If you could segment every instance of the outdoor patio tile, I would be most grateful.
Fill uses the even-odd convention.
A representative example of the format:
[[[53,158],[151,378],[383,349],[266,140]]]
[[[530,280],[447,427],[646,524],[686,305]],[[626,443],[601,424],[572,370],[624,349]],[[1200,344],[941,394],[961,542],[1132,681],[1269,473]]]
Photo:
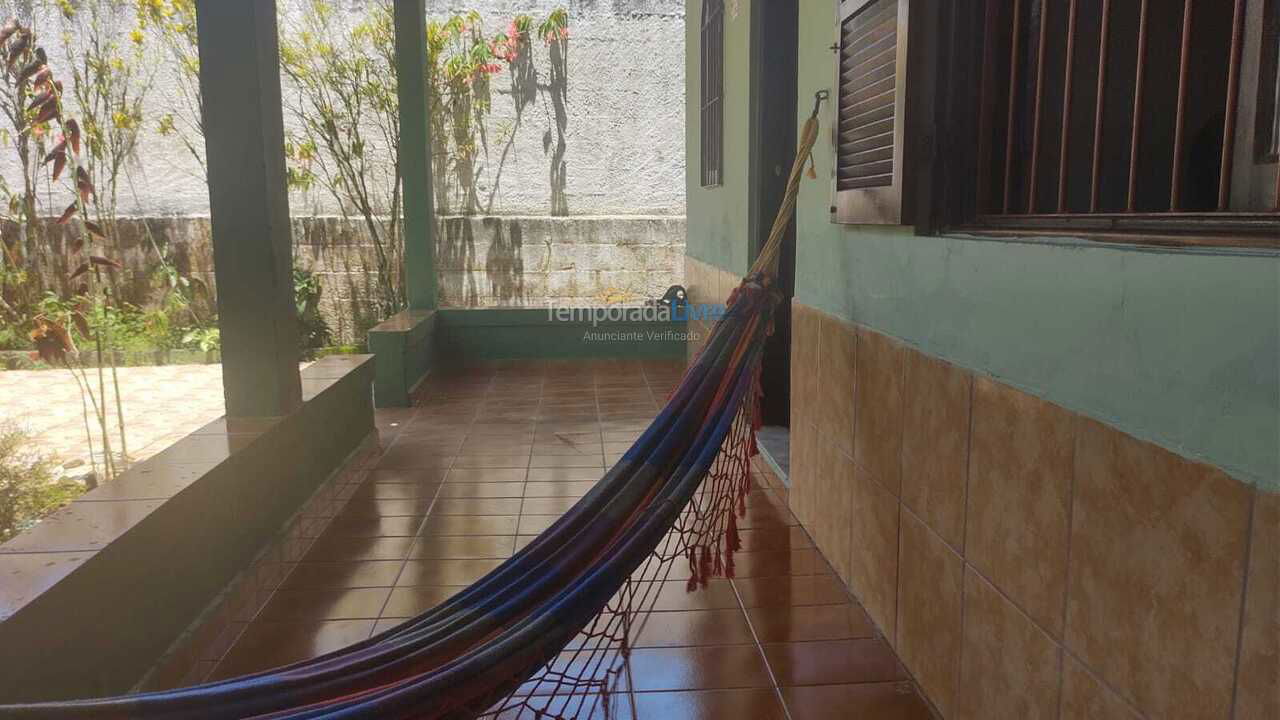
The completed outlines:
[[[503,559],[429,559],[425,560],[408,560],[394,585],[399,587],[408,586],[439,586],[468,585],[478,580],[501,564]]]
[[[430,448],[421,448],[414,444],[406,441],[403,435],[388,449],[384,453],[377,463],[374,469],[421,468],[448,468],[452,463],[452,457],[435,454]]]
[[[596,481],[530,481],[525,484],[524,497],[528,498],[543,497],[580,497],[596,485]],[[595,470],[597,474],[603,476],[602,472]]]
[[[414,536],[423,522],[425,515],[389,516],[345,512],[333,519],[326,529],[323,536],[382,537]]]
[[[525,482],[493,482],[477,483],[447,482],[442,487],[437,501],[449,498],[519,498],[523,496],[525,487]]]
[[[374,620],[339,620],[307,623],[254,623],[243,633],[233,649],[217,666],[210,680],[225,679],[280,666],[335,650],[365,639],[371,634]]]
[[[440,469],[418,468],[405,468],[407,469],[377,470],[372,470],[367,473],[367,483],[414,484],[429,484],[442,482],[448,470]]]
[[[450,498],[436,500],[432,507],[431,512],[433,516],[462,515],[518,515],[521,511],[522,500],[518,498]]]
[[[808,548],[799,550],[775,551],[740,552],[735,555],[735,578],[745,578],[812,575],[832,573],[832,569],[817,549]]]
[[[396,500],[412,500],[424,502],[428,502],[435,497],[439,490],[439,485],[434,483],[426,484],[396,483],[365,483],[353,494],[352,499]]]
[[[774,689],[729,689],[664,692],[637,692],[632,697],[637,720],[718,720],[734,718],[757,720],[785,720],[786,716]]]
[[[755,644],[752,629],[739,608],[728,609],[661,612],[651,613],[631,640],[632,647],[684,647],[710,645]]]
[[[531,482],[589,481],[593,483],[601,478],[602,474],[597,467],[584,467],[572,468],[568,467],[552,468],[535,468],[529,470],[527,480]]]
[[[403,516],[424,515],[430,506],[431,498],[389,500],[366,496],[362,497],[353,497],[346,503],[341,512],[342,515]]]
[[[726,645],[684,648],[656,649],[637,649],[632,652],[630,660],[630,675],[633,689],[637,692],[672,690],[737,688],[771,688],[770,677],[757,647],[753,645]]]
[[[525,497],[519,510],[521,514],[538,515],[556,515],[563,514],[577,503],[580,498],[569,496],[567,497]]]
[[[315,542],[304,557],[304,562],[379,560],[398,560],[406,558],[414,540],[412,537],[388,537],[362,538],[327,534]]]
[[[841,640],[876,637],[877,633],[869,618],[861,607],[852,603],[841,605],[822,605],[802,607],[777,606],[753,608],[747,611],[751,625],[760,643],[787,643],[826,640]]]
[[[443,535],[515,535],[519,518],[514,515],[509,516],[444,516],[428,518],[420,533],[424,536]]]
[[[409,553],[411,559],[426,559],[431,558],[454,559],[474,558],[479,559],[490,558],[505,559],[513,554],[515,547],[515,537],[510,535],[496,536],[428,536],[419,538]]]
[[[517,482],[525,481],[527,471],[524,467],[519,468],[456,468],[450,471],[446,477],[446,483]]]
[[[455,460],[453,469],[464,469],[479,468],[483,469],[496,468],[518,468],[523,469],[529,467],[530,461],[529,455],[459,455]]]
[[[742,599],[743,606],[749,609],[758,607],[799,606],[849,603],[849,594],[837,576],[829,574],[819,575],[737,579],[733,581]]]
[[[377,619],[392,589],[384,588],[278,590],[260,612],[259,617],[266,622],[297,622],[342,619]]]
[[[797,642],[763,645],[764,654],[780,686],[795,686],[894,681],[906,679],[907,675],[890,648],[881,638],[863,638],[829,641]]]
[[[740,608],[738,598],[729,580],[713,579],[708,582],[707,586],[691,592],[687,590],[685,581],[669,581],[657,583],[635,583],[634,592],[638,603],[640,598],[651,598],[651,609],[658,611],[678,611],[728,609]]]
[[[525,535],[537,535],[549,528],[555,521],[559,519],[560,515],[522,515],[519,520],[519,526],[516,534]]]
[[[332,589],[374,587],[389,587],[395,585],[403,563],[399,560],[385,561],[302,563],[294,564],[280,587],[285,590],[312,589]]]
[[[465,586],[442,587],[414,586],[407,587],[396,587],[391,592],[381,616],[383,618],[408,618],[416,616],[442,603],[465,588]]]
[[[934,720],[934,716],[928,705],[909,682],[824,685],[801,687],[783,687],[781,693],[792,720],[846,720],[850,718],[863,718],[878,720]]]

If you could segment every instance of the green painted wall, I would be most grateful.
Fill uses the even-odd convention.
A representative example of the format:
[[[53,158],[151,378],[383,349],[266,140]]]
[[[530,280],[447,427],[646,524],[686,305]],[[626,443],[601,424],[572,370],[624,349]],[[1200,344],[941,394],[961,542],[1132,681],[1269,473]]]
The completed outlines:
[[[997,240],[961,236],[919,237],[901,228],[839,226],[829,222],[832,104],[827,104],[815,159],[820,180],[803,183],[798,207],[797,301],[901,339],[925,352],[988,375],[1187,456],[1213,463],[1242,480],[1280,491],[1280,254],[1268,253],[1179,251],[1098,244],[1073,239]],[[832,84],[833,10],[829,0],[801,0],[798,94],[803,99]],[[690,193],[690,248],[712,246],[716,258],[745,255],[745,233],[731,252],[720,248],[725,240],[698,238],[719,212],[699,209],[700,224],[692,222],[700,199]],[[722,212],[740,212],[745,223],[745,207],[726,203]]]
[[[730,271],[745,274],[750,264],[748,244],[749,110],[749,53],[751,0],[725,2],[724,35],[724,153],[723,166],[725,181],[720,187],[701,187],[700,36],[703,0],[690,0],[686,7],[686,147],[687,255]]]

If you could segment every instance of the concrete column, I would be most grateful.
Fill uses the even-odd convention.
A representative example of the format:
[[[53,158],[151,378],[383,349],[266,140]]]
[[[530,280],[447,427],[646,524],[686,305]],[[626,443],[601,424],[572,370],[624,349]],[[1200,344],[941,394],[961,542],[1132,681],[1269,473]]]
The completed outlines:
[[[286,181],[276,10],[276,0],[196,0],[201,84],[215,269],[221,337],[225,403],[228,417],[283,416],[301,404],[296,313],[293,296],[291,232]]]
[[[394,0],[395,52],[397,71],[400,127],[399,163],[403,179],[405,227],[404,240],[405,283],[409,308],[418,310],[435,308],[437,300],[437,281],[434,262],[435,237],[431,169],[431,149],[428,107],[430,102],[426,74],[426,49],[424,0]]]

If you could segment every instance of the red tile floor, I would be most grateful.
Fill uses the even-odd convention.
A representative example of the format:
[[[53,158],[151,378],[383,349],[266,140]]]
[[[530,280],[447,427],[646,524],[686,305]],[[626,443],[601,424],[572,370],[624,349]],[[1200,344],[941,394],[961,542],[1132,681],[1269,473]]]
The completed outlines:
[[[504,363],[445,375],[431,381],[418,408],[378,411],[377,422],[384,451],[364,483],[215,668],[213,678],[233,676],[305,658],[357,641],[429,608],[495,567],[577,500],[645,427],[680,376],[680,364],[610,361]],[[613,694],[610,717],[643,719],[744,718],[807,720],[857,718],[896,720],[932,717],[892,651],[787,510],[782,486],[760,474],[748,503],[735,579],[712,581],[707,589],[688,594],[677,569],[659,592],[653,614],[633,639],[625,692]]]

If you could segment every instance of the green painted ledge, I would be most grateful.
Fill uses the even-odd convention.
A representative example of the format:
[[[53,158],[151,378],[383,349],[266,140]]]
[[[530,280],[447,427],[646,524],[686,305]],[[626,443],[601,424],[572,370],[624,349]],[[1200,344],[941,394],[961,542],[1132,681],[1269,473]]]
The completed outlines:
[[[439,364],[455,366],[478,360],[509,359],[572,359],[601,358],[663,359],[683,358],[686,352],[687,330],[685,321],[640,320],[592,321],[556,318],[555,311],[544,308],[507,308],[503,309],[463,309],[438,311],[436,357]]]
[[[373,378],[373,357],[348,355],[322,359],[302,371],[303,405],[285,417],[215,421],[58,511],[0,548],[0,703],[67,699],[127,693],[223,589],[261,550],[319,487],[375,436],[370,389]]]
[[[374,386],[374,399],[376,407],[404,407],[409,405],[412,393],[430,371],[437,314],[435,310],[404,310],[371,329],[368,334],[368,348],[376,358]]]

